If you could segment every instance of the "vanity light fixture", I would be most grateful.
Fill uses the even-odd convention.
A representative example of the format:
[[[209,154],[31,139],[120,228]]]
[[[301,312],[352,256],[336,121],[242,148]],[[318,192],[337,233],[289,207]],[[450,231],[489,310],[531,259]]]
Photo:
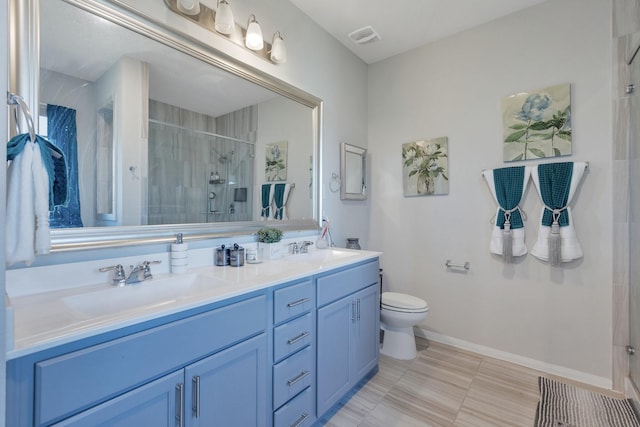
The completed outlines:
[[[179,10],[185,14],[190,15],[198,15],[200,12],[200,2],[197,0],[178,0],[176,5]]]
[[[230,5],[227,0],[218,0],[217,4],[217,8],[215,14],[214,25],[214,29],[221,34],[230,35],[234,32],[235,28],[233,13]]]
[[[258,22],[255,17],[255,15],[251,14],[248,19],[248,22],[245,39],[245,46],[250,49],[256,51],[262,50],[264,46],[262,31]]]
[[[280,64],[285,63],[287,59],[286,50],[283,37],[279,31],[276,31],[273,36],[272,47],[270,54],[270,58],[272,62],[276,64]]]

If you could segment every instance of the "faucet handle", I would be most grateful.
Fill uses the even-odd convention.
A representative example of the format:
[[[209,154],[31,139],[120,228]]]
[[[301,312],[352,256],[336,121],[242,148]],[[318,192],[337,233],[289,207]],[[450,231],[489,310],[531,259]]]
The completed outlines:
[[[147,279],[151,279],[152,277],[150,265],[153,264],[159,264],[162,262],[159,260],[156,260],[152,261],[145,261],[142,263],[143,271],[143,276],[145,280]]]
[[[313,243],[312,241],[302,241],[300,245],[300,252],[303,253],[307,253],[308,251],[308,247],[314,244]]]
[[[124,286],[125,282],[125,276],[124,267],[120,264],[108,267],[104,267],[99,269],[100,272],[104,272],[112,270],[115,270],[113,279],[112,280],[112,284],[118,286]]]
[[[291,247],[291,253],[294,254],[300,253],[299,252],[299,248],[297,242],[293,242],[288,245]]]

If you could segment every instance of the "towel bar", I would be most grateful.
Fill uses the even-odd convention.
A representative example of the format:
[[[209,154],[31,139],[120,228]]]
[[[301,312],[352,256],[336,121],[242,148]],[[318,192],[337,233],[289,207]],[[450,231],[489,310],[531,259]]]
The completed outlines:
[[[462,268],[466,270],[469,270],[470,268],[470,263],[468,262],[463,263],[465,264],[460,264],[454,263],[450,260],[446,260],[445,265],[448,268]]]

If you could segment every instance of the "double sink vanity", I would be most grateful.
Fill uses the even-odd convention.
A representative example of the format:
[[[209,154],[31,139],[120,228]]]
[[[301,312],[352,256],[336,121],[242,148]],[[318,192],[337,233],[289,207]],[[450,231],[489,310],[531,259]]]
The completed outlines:
[[[121,288],[106,284],[77,287],[14,297],[11,302],[15,326],[14,348],[7,355],[7,426],[90,426],[101,425],[134,426],[311,426],[333,411],[355,386],[377,372],[379,353],[379,253],[338,249],[324,249],[242,267],[200,267],[181,275],[155,274],[153,279]]]

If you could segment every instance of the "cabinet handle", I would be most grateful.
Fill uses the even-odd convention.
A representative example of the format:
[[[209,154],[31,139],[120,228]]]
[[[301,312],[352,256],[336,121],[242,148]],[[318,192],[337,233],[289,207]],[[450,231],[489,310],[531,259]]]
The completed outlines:
[[[351,302],[352,314],[351,318],[352,322],[355,322],[356,320],[356,311],[355,304],[356,304],[355,300]]]
[[[176,421],[176,427],[184,427],[183,420],[183,412],[184,390],[184,383],[180,383],[176,385],[176,413],[175,417]]]
[[[193,396],[192,409],[193,416],[196,418],[200,418],[200,376],[194,376],[192,379],[192,392]]]
[[[288,339],[287,344],[291,345],[296,343],[301,340],[310,335],[310,331],[306,331],[293,338]]]
[[[310,374],[310,371],[303,371],[295,377],[287,381],[287,385],[290,386],[292,386]]]
[[[357,320],[360,320],[360,300],[358,297],[357,302]]]
[[[309,414],[305,413],[303,413],[294,423],[289,426],[292,427],[297,427],[301,426],[304,421],[309,417]]]
[[[303,304],[310,301],[310,298],[306,297],[295,301],[291,302],[287,304],[287,307],[291,308],[301,304]]]

